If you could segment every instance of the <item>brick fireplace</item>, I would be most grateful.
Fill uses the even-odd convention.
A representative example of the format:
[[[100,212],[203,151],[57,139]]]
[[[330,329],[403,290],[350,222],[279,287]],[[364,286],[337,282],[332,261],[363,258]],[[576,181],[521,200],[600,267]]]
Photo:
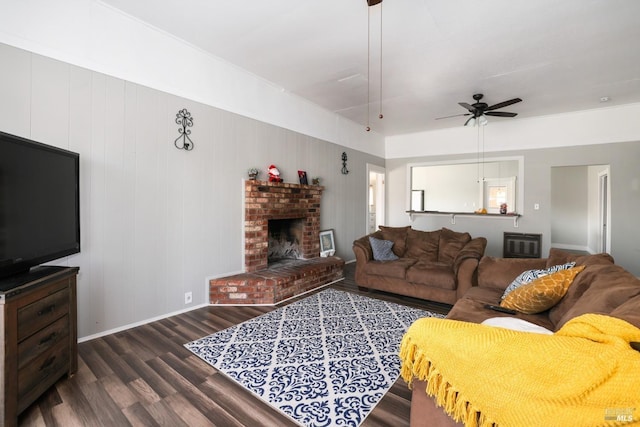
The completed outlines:
[[[320,205],[323,187],[285,183],[276,183],[251,180],[245,182],[245,271],[250,272],[261,270],[267,268],[268,262],[269,220],[301,219],[301,229],[299,247],[302,259],[309,259],[319,256],[320,247],[318,237],[320,230]]]
[[[252,304],[274,304],[343,278],[344,261],[337,257],[319,258],[320,206],[321,198],[324,186],[306,185],[249,180],[245,181],[244,196],[245,209],[244,236],[245,273],[210,280],[210,303],[243,305]],[[278,223],[281,228],[283,220],[290,221],[291,234],[295,234],[296,259],[288,260],[284,263],[269,264],[269,224]]]

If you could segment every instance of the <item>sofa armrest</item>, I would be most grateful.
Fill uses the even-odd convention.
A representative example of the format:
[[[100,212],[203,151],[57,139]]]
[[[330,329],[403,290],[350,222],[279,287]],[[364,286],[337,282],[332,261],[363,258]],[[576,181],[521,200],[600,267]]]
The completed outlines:
[[[454,260],[453,268],[456,276],[460,267],[461,263],[467,259],[474,259],[478,261],[483,257],[484,253],[487,243],[487,239],[483,237],[472,238],[469,242],[468,241],[465,245],[459,252]]]
[[[506,289],[513,280],[521,273],[527,270],[546,268],[547,258],[501,258],[486,256],[480,260],[478,268],[478,286],[481,287],[498,289],[502,290]]]
[[[478,270],[479,260],[475,258],[466,258],[460,263],[456,273],[456,281],[457,285],[456,290],[457,299],[459,299],[472,287],[478,285]]]
[[[352,248],[356,258],[356,263],[355,280],[357,284],[365,284],[364,276],[365,278],[364,267],[369,261],[373,261],[373,252],[370,244],[369,235],[378,238],[382,238],[381,233],[377,231],[373,233],[354,240]]]

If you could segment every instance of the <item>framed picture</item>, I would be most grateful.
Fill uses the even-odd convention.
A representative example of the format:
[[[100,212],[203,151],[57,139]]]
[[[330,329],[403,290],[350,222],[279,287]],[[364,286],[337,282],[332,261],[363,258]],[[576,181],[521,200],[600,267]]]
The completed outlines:
[[[298,175],[300,184],[303,185],[308,185],[307,173],[304,171],[298,170]]]
[[[322,257],[333,256],[335,252],[335,247],[334,234],[332,229],[330,230],[321,231],[319,235],[320,239],[320,256]]]

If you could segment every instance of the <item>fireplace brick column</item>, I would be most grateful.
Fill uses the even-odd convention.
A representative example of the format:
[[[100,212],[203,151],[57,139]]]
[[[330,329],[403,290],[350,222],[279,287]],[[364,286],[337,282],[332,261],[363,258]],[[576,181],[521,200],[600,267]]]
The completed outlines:
[[[280,183],[252,180],[246,180],[245,188],[245,272],[254,272],[267,268],[268,244],[268,220],[273,219],[295,219],[300,218],[304,220],[302,241],[300,245],[303,258],[308,259],[318,257],[320,250],[319,237],[320,227],[320,202],[324,187],[312,185],[303,185],[288,183]]]

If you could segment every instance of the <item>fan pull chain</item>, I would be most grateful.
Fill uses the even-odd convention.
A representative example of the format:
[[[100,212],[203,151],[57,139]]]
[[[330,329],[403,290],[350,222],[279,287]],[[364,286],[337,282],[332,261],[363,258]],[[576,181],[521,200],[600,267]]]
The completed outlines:
[[[383,74],[382,59],[383,61],[382,54],[382,39],[383,41],[382,34],[382,1],[380,4],[380,96],[379,115],[379,119],[383,119],[382,106],[382,89],[383,83],[382,85],[383,77],[382,79]]]
[[[370,6],[367,7],[368,12],[367,27],[367,106],[366,131],[368,132],[371,130],[370,125],[370,65]]]

